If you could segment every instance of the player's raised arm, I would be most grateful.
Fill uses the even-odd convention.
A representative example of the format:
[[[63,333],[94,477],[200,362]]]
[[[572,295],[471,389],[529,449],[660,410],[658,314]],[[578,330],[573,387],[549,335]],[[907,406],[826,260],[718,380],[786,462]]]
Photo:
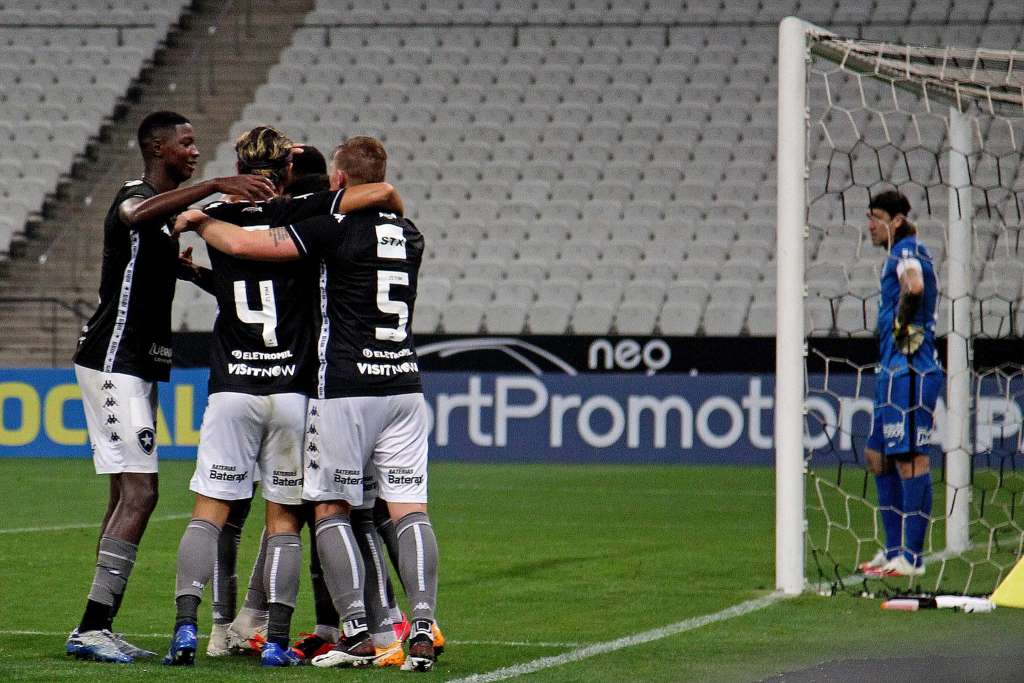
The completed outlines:
[[[179,215],[175,222],[174,231],[176,235],[192,229],[212,247],[228,255],[245,259],[265,261],[279,261],[298,260],[301,256],[287,230],[282,227],[271,228],[267,230],[245,230],[236,225],[211,218],[201,211],[191,209]]]
[[[376,207],[385,209],[404,216],[404,205],[396,189],[390,183],[384,182],[367,183],[351,186],[346,189],[338,205],[337,210],[342,213],[346,213],[362,209]]]
[[[239,175],[208,180],[189,187],[171,190],[146,199],[139,197],[132,197],[122,202],[118,210],[121,219],[128,225],[133,227],[150,224],[159,224],[191,205],[215,193],[220,193],[240,196],[252,201],[265,200],[274,196],[274,184],[265,177],[250,175]]]

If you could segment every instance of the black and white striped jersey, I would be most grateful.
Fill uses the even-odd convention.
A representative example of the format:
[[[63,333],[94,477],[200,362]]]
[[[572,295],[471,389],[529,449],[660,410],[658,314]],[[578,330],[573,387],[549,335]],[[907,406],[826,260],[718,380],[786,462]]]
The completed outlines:
[[[238,259],[208,246],[212,269],[212,286],[219,308],[211,341],[209,392],[235,392],[256,395],[287,393],[310,394],[318,365],[314,345],[318,307],[317,265],[308,260],[278,263]],[[322,192],[295,198],[283,198],[262,202],[211,203],[203,209],[209,216],[253,230],[265,230],[291,221],[330,213],[342,196],[342,192]]]
[[[75,364],[94,370],[132,375],[148,381],[167,381],[172,361],[171,339],[171,305],[174,295],[178,257],[178,240],[172,236],[171,227],[166,222],[130,227],[119,216],[119,206],[131,197],[149,198],[158,194],[144,179],[126,181],[116,195],[105,218],[103,255],[98,309],[82,329],[74,359]]]
[[[412,222],[395,214],[371,208],[347,214],[331,214],[288,225],[288,229],[300,253],[320,261],[320,292],[321,328],[317,346],[319,365],[316,397],[323,398],[395,395],[422,391],[411,329],[419,271],[425,240]]]

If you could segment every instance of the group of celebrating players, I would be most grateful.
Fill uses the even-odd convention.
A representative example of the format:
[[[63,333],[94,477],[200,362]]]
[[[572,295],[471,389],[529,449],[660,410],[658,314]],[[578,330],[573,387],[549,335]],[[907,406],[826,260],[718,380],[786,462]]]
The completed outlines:
[[[198,609],[205,587],[212,582],[214,617],[207,655],[220,656],[254,646],[265,666],[394,666],[417,671],[431,670],[445,642],[434,618],[437,588],[438,546],[427,512],[427,413],[410,329],[424,242],[385,175],[386,152],[375,138],[351,137],[334,151],[328,169],[319,151],[296,145],[274,128],[258,126],[240,137],[236,145],[239,175],[178,187],[194,173],[198,154],[190,121],[174,112],[154,112],[141,121],[138,136],[146,172],[119,190],[106,217],[99,308],[85,326],[74,358],[97,473],[111,475],[109,501],[98,544],[95,574],[82,619],[65,644],[68,653],[83,659],[124,663],[154,655],[111,631],[147,522],[157,502],[156,382],[168,380],[171,361],[171,308],[176,278],[192,281],[215,296],[219,307],[211,345],[209,394],[191,487],[196,503],[179,545],[175,591],[176,621],[165,665],[192,665],[197,648]],[[868,213],[871,240],[889,253],[882,275],[878,328],[881,348],[873,428],[865,453],[876,479],[886,545],[859,569],[868,576],[920,576],[932,497],[927,451],[942,375],[933,344],[938,285],[930,255],[917,239],[906,198],[893,190],[873,197]],[[236,610],[236,550],[258,476],[266,506],[266,527],[242,610]],[[289,634],[302,560],[301,525],[310,526],[316,630],[291,647]],[[212,269],[192,265],[189,249],[179,255],[178,234],[192,229],[208,244]],[[394,563],[411,608],[411,624],[397,608],[384,555]],[[217,192],[225,196],[200,211],[187,208]]]
[[[109,501],[98,544],[95,574],[82,619],[67,639],[66,650],[80,659],[124,663],[155,654],[129,643],[112,629],[146,524],[157,502],[156,382],[168,380],[171,361],[171,309],[176,279],[190,280],[217,298],[218,310],[210,351],[209,401],[202,422],[196,468],[190,487],[197,499],[178,549],[175,589],[176,619],[165,665],[193,665],[198,647],[198,609],[205,587],[212,582],[213,624],[206,655],[215,657],[256,648],[264,666],[397,666],[410,671],[430,671],[445,643],[434,619],[437,588],[438,546],[427,511],[427,413],[410,330],[424,241],[386,177],[386,152],[375,138],[351,137],[333,152],[328,166],[317,149],[295,145],[280,131],[261,125],[242,135],[236,143],[239,175],[178,187],[192,176],[199,155],[190,121],[177,113],[161,111],[146,116],[137,134],[146,170],[141,178],[124,183],[106,216],[99,308],[84,327],[74,359],[97,473],[111,475]],[[236,610],[238,542],[258,478],[266,507],[266,525],[242,610]],[[302,562],[301,526],[309,525],[317,629],[291,646],[290,631]],[[189,249],[179,255],[178,235],[191,229],[207,242],[212,269],[194,266]],[[411,621],[398,609],[384,553],[395,566],[409,602]],[[224,196],[198,211],[187,208],[217,192]]]

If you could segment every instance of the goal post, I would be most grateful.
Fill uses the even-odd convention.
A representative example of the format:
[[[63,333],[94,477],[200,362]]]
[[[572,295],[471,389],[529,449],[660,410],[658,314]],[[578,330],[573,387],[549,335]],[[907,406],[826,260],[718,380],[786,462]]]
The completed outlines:
[[[1024,62],[1024,54],[1004,50],[915,47],[844,38],[792,16],[779,25],[778,80],[775,436],[776,590],[793,595],[805,590],[808,534],[807,482],[811,455],[806,444],[809,415],[808,325],[814,329],[816,312],[807,308],[808,241],[812,229],[811,204],[824,195],[836,194],[847,233],[863,223],[862,213],[848,214],[848,203],[861,207],[880,187],[915,187],[922,192],[926,215],[944,225],[938,236],[945,253],[940,315],[946,347],[942,362],[946,374],[944,410],[935,410],[942,435],[944,506],[933,512],[932,527],[944,526],[941,543],[931,538],[931,555],[943,559],[937,584],[942,581],[946,558],[972,550],[971,524],[978,524],[988,535],[988,553],[978,561],[968,560],[964,592],[979,588],[975,568],[992,564],[998,577],[1005,573],[1004,560],[993,560],[993,550],[1001,551],[998,534],[1010,534],[1019,553],[1024,541],[1016,511],[1015,493],[1009,492],[1008,523],[985,520],[985,501],[972,510],[975,404],[978,380],[973,360],[973,341],[986,312],[975,292],[975,206],[987,207],[988,219],[1010,223],[1006,215],[1016,206],[1015,228],[1023,232],[1024,175],[1015,168],[1007,180],[1003,157],[1024,158],[1013,120],[1024,120],[1024,76],[1015,64]],[[815,162],[827,166],[825,183],[811,190],[812,116],[809,88],[813,60],[827,60],[832,71],[820,75],[828,112],[849,123],[855,135],[868,135],[866,128],[879,122],[881,142],[856,139],[843,149],[830,137],[823,117],[820,122],[833,156],[841,156],[850,173],[839,190],[829,189],[833,160]],[[867,470],[856,456],[835,458],[839,480],[854,462],[862,468],[863,493],[859,500],[835,485],[845,504],[847,519],[834,525],[848,535],[859,560],[866,546],[878,538],[877,509],[869,501]],[[860,294],[864,329],[849,331],[841,320],[844,292],[816,310],[831,316],[827,334],[851,337],[874,335],[872,297]],[[859,411],[864,407],[861,384],[869,369],[847,358],[825,358],[855,374]],[[1024,293],[1009,303],[1009,335],[1020,336],[1024,315],[1016,318]],[[978,174],[987,172],[979,152],[995,159],[994,181],[979,186]],[[868,510],[875,527],[865,530],[854,529],[857,507]],[[1009,152],[990,151],[985,137],[987,129]],[[822,424],[827,441],[832,442],[839,425]],[[857,179],[870,168],[873,162],[879,171],[870,182]],[[927,165],[935,177],[926,182],[914,176]],[[852,95],[833,85],[852,82]],[[836,421],[845,424],[841,400]],[[879,90],[874,96],[867,92],[872,83]],[[996,426],[1007,433],[1006,418]],[[866,150],[867,162],[854,156]],[[987,490],[990,504],[999,498]],[[895,133],[888,118],[903,130]],[[917,104],[904,105],[904,96]]]
[[[963,553],[969,546],[970,467],[971,345],[971,306],[951,305],[949,311],[949,329],[946,358],[947,379],[946,492],[946,552]],[[949,163],[948,275],[946,289],[952,302],[970,301],[973,259],[971,234],[973,219],[973,201],[968,160],[972,148],[970,120],[956,105],[949,107],[950,156]]]
[[[781,22],[779,32],[777,227],[777,303],[775,406],[776,534],[776,589],[788,594],[803,592],[805,580],[804,563],[804,457],[803,446],[804,420],[804,285],[806,205],[806,155],[807,133],[806,85],[807,37],[813,26],[794,17],[788,17]]]

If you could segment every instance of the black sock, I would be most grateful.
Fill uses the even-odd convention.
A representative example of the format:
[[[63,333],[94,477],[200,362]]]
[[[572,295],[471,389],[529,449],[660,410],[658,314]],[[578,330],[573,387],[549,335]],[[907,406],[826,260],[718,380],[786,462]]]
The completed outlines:
[[[272,642],[280,645],[283,649],[288,649],[290,636],[290,626],[293,608],[287,605],[280,603],[274,602],[269,604],[269,613],[267,638],[268,642]]]
[[[118,613],[124,597],[124,592],[114,595],[114,603],[110,608],[108,614],[108,622],[105,628],[110,629],[112,628],[113,621]]]
[[[176,598],[176,610],[175,631],[183,624],[197,625],[197,617],[200,600],[197,596],[185,594]]]
[[[79,632],[83,632],[108,629],[111,623],[110,606],[92,600],[88,600],[82,619],[78,628]]]

